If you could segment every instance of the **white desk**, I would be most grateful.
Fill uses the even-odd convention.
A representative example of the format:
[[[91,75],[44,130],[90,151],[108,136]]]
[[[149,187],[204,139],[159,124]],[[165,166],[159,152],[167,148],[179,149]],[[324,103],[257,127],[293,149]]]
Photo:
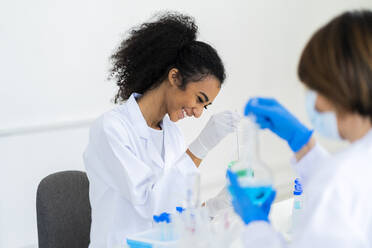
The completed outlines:
[[[291,214],[293,203],[293,198],[288,199],[273,203],[270,215],[270,219],[273,226],[276,230],[283,234],[284,238],[288,239],[287,231],[289,226]],[[217,225],[224,223],[226,214],[229,216],[229,220],[231,228],[233,228],[233,239],[234,241],[230,248],[243,248],[241,240],[241,233],[244,227],[244,225],[239,216],[235,214],[232,208],[230,208],[225,211],[221,212],[211,223],[213,226],[213,223]]]

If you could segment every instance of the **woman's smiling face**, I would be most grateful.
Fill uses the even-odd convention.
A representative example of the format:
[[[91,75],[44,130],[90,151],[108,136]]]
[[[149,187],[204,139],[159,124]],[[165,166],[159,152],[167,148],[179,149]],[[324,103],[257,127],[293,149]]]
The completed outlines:
[[[219,93],[221,84],[217,78],[213,76],[205,76],[202,80],[194,82],[189,82],[186,86],[184,90],[179,88],[179,79],[175,79],[175,77],[171,77],[170,80],[172,80],[170,89],[167,91],[166,104],[167,113],[172,121],[175,122],[186,117],[186,115],[190,117],[193,116],[199,118],[202,114],[204,109],[207,109],[207,106],[211,104]]]

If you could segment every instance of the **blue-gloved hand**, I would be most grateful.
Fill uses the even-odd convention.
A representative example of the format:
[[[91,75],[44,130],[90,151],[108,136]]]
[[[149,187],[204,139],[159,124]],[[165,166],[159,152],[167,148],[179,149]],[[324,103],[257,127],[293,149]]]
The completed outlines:
[[[230,170],[228,170],[227,173],[230,183],[229,190],[233,198],[232,203],[235,211],[242,219],[245,224],[255,221],[264,221],[269,222],[268,216],[270,211],[271,205],[275,198],[276,192],[274,189],[267,191],[263,194],[256,195],[257,198],[253,198],[252,195],[248,194],[246,189],[242,188],[239,184],[236,174]]]
[[[283,139],[287,141],[292,151],[297,152],[305,145],[307,144],[311,137],[313,132],[314,131],[310,130],[305,126],[295,117],[280,104],[277,100],[270,98],[251,98],[246,105],[244,113],[245,115],[254,114],[256,117],[256,121],[259,126],[263,129],[267,128],[269,129]]]

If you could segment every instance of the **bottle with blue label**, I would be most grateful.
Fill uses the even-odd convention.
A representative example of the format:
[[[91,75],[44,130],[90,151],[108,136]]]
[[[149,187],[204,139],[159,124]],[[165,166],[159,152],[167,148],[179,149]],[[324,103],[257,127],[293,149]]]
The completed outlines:
[[[303,190],[300,179],[298,178],[296,178],[294,182],[294,189],[293,194],[294,198],[292,212],[292,221],[291,230],[292,232],[299,227],[300,223],[300,221],[303,209]]]

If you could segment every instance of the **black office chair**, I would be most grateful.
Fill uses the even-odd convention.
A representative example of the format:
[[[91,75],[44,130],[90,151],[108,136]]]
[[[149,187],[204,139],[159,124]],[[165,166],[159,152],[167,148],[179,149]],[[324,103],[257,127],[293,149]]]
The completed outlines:
[[[38,186],[36,203],[38,235],[39,248],[83,248],[88,247],[90,240],[91,210],[89,199],[89,182],[85,172],[78,171],[64,171],[49,175],[42,180]]]

